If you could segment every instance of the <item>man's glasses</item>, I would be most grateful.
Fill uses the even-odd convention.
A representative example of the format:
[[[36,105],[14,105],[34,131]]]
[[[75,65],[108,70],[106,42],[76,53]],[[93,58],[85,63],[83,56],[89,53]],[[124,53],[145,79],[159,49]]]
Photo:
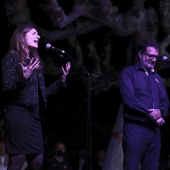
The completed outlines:
[[[151,60],[155,58],[157,60],[159,60],[159,56],[157,55],[155,55],[149,54],[145,52],[142,52],[147,55]]]

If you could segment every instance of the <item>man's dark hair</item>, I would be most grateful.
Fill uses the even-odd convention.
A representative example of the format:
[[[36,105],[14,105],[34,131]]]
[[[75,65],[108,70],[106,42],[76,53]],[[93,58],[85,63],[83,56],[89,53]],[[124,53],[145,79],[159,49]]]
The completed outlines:
[[[144,52],[146,51],[147,47],[153,47],[159,50],[160,50],[160,46],[159,43],[156,42],[152,40],[142,40],[144,41],[140,41],[137,46],[137,52],[141,51]]]

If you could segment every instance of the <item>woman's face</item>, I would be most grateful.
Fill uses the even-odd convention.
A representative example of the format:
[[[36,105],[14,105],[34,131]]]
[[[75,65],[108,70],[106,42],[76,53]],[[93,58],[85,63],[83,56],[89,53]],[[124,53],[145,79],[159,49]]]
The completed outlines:
[[[25,38],[25,44],[28,48],[32,47],[30,48],[38,48],[38,44],[40,37],[38,34],[38,33],[34,28],[32,29],[28,32],[26,33]]]

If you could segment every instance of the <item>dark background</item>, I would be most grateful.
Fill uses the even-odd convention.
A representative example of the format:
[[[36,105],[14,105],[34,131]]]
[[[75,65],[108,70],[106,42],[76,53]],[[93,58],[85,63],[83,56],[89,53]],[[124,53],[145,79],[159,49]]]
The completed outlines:
[[[48,109],[43,117],[44,143],[46,147],[52,146],[55,142],[60,140],[64,142],[69,150],[77,150],[78,148],[85,147],[87,143],[87,134],[90,122],[91,140],[92,149],[94,150],[101,147],[107,149],[107,148],[121,102],[121,99],[118,86],[117,81],[111,82],[110,88],[95,91],[91,90],[90,103],[90,118],[89,120],[88,106],[89,108],[88,102],[89,98],[88,93],[88,80],[93,78],[94,73],[90,74],[90,77],[87,76],[82,68],[78,66],[72,61],[72,70],[68,78],[68,89],[60,91],[57,95],[49,98],[47,103],[48,105]],[[119,73],[124,66],[126,58],[126,47],[132,35],[121,37],[115,34],[111,34],[111,38],[116,42],[114,45],[113,57],[110,61],[115,70],[109,70],[109,76],[117,78]],[[77,37],[83,48],[84,60],[84,64],[93,69],[95,64],[88,58],[88,53],[87,44],[94,40],[98,51],[100,54],[100,49],[104,44],[103,40],[105,37],[106,33],[110,32],[110,28],[103,26],[102,27]],[[7,51],[10,38],[16,26],[9,23],[6,14],[3,1],[1,1],[2,5],[0,5],[1,17],[1,34],[0,42],[1,44],[0,53],[1,59]],[[32,21],[39,26],[50,31],[54,29],[54,27],[46,14],[41,8],[38,8],[40,1],[28,0],[28,4],[31,10]],[[42,40],[39,45],[39,53],[44,57],[48,55],[51,57],[56,67],[61,67],[62,64],[65,64],[68,59],[63,58],[54,52],[49,51],[45,49],[45,44]],[[170,140],[169,129],[170,120],[169,122],[169,115],[166,119],[166,123],[162,128],[162,137],[163,145],[162,151],[168,155],[170,151],[169,144]],[[69,55],[75,59],[74,51],[69,48],[68,40],[64,39],[62,40],[57,40],[51,43],[55,46],[66,51]],[[118,6],[120,11],[125,12],[131,5],[132,1],[118,0],[113,2]],[[59,3],[65,10],[66,14],[70,12],[73,4],[73,0],[60,0]],[[45,78],[47,87],[50,83],[54,82],[57,76],[45,71]],[[145,3],[146,7],[153,6],[158,12],[158,4],[159,0],[150,0]],[[161,76],[165,78],[169,78],[169,67],[160,71]],[[161,42],[164,36],[164,33],[160,27],[158,34],[158,38]],[[104,77],[99,77],[100,79],[99,84],[103,81],[103,85],[108,75],[108,72],[104,72]],[[169,97],[170,95],[170,91],[168,86],[166,86]],[[94,81],[90,82],[90,87],[94,85]],[[2,103],[3,99],[1,99]]]

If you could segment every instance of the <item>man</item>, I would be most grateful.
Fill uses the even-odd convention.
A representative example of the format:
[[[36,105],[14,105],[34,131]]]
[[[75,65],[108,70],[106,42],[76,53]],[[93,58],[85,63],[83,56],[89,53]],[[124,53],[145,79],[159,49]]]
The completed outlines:
[[[141,170],[158,170],[161,145],[160,126],[165,123],[164,118],[167,114],[169,107],[169,102],[167,94],[166,89],[160,76],[155,72],[154,67],[159,56],[159,45],[151,40],[144,40],[139,43],[137,47],[137,54],[140,60],[134,65],[124,69],[119,76],[119,85],[122,98],[124,106],[124,113],[123,140],[122,144],[124,153],[123,168],[125,170],[137,170],[141,165]]]
[[[47,160],[47,164],[45,166],[47,170],[71,170],[71,164],[68,160],[64,158],[64,153],[65,155],[66,149],[64,144],[65,143],[59,142],[55,144],[55,153],[52,158],[51,158]]]

